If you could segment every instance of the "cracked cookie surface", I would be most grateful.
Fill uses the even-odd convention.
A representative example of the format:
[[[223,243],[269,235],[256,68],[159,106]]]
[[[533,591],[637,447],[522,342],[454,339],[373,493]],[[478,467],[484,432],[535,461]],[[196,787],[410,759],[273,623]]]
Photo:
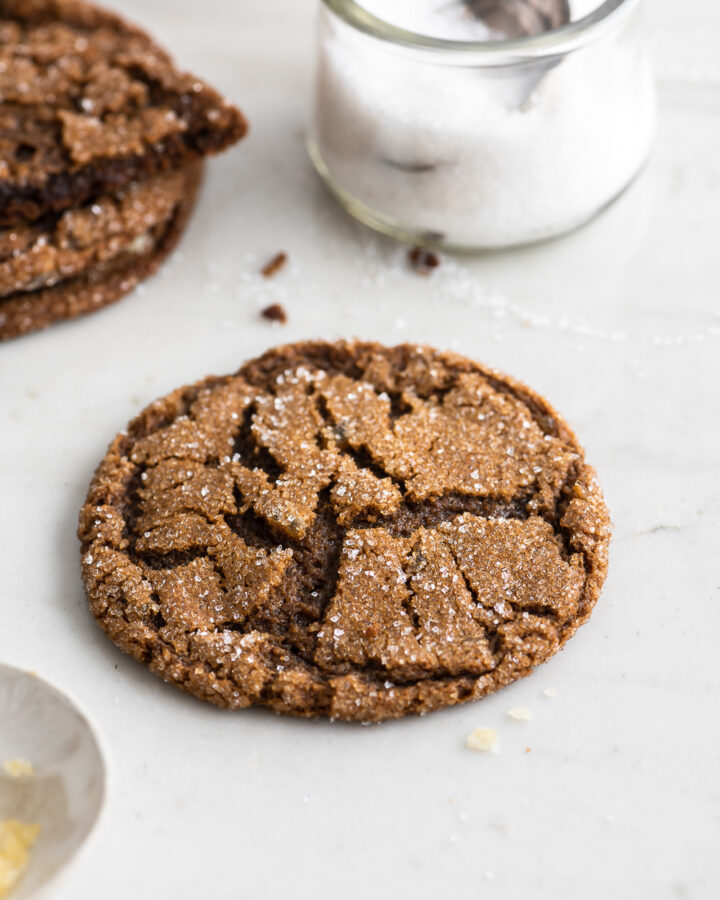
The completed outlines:
[[[356,721],[378,721],[476,699],[525,675],[556,652],[589,616],[605,580],[611,526],[600,488],[572,432],[544,400],[523,386],[468,359],[427,348],[340,342],[299,344],[276,348],[230,377],[209,379],[155,402],[118,436],[97,471],[80,518],[83,576],[92,612],[113,642],[166,680],[203,699],[232,709],[256,705],[295,715],[323,715]]]

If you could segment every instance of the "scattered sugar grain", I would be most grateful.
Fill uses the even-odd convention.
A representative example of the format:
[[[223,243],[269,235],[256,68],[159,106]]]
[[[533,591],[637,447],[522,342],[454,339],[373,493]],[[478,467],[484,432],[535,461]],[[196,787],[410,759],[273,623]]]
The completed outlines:
[[[512,823],[504,819],[498,819],[489,823],[489,827],[503,835],[511,838],[516,836],[517,832]]]
[[[517,721],[528,722],[532,721],[533,717],[532,711],[528,707],[520,706],[508,709],[507,714],[512,719]]]

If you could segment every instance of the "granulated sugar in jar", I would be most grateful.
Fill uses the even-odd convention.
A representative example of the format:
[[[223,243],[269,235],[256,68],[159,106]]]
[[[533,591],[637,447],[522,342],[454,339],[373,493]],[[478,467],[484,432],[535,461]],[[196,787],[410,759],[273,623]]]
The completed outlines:
[[[353,215],[374,228],[402,239],[460,249],[499,248],[542,240],[573,229],[599,212],[627,187],[648,157],[655,125],[655,95],[639,0],[612,0],[599,4],[590,0],[504,0],[323,0],[320,11],[317,86],[309,146],[311,157],[328,186]]]

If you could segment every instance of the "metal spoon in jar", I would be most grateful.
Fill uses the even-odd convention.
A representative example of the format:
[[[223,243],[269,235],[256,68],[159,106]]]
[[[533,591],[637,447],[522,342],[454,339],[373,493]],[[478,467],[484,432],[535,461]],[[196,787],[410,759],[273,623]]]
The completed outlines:
[[[504,38],[514,39],[540,34],[560,27],[570,22],[570,10],[568,0],[460,0],[471,16],[483,21],[489,28]]]
[[[464,15],[482,22],[491,32],[491,40],[499,41],[533,36],[561,27],[570,21],[571,14],[568,0],[451,0],[439,8],[451,12],[460,8]],[[560,63],[562,57],[551,57],[527,63],[527,70],[522,78],[518,77],[518,67],[485,68],[483,78],[494,78],[497,95],[504,97],[508,107],[523,111],[527,109],[533,96],[548,73]],[[424,174],[435,170],[439,163],[423,159],[397,159],[388,157],[383,160],[388,165],[409,174]]]
[[[568,0],[459,0],[467,14],[481,21],[497,36],[497,40],[522,38],[538,35],[570,23],[571,14]],[[561,57],[549,57],[529,64],[525,80],[518,82],[515,72],[514,84],[508,84],[511,104],[522,110],[526,109],[532,97],[547,74],[561,62]],[[498,79],[505,79],[504,69],[498,69]]]

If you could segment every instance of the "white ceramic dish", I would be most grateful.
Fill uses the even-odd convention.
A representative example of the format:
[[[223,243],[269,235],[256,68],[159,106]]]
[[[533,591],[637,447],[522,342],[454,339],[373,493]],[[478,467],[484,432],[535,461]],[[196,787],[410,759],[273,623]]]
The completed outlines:
[[[34,674],[0,664],[0,820],[12,819],[41,825],[41,832],[31,852],[29,866],[10,896],[13,900],[30,900],[51,883],[68,864],[88,838],[98,820],[104,801],[106,785],[106,767],[97,737],[89,722],[69,698]],[[2,769],[2,762],[19,759],[30,762],[36,774],[13,778]]]

